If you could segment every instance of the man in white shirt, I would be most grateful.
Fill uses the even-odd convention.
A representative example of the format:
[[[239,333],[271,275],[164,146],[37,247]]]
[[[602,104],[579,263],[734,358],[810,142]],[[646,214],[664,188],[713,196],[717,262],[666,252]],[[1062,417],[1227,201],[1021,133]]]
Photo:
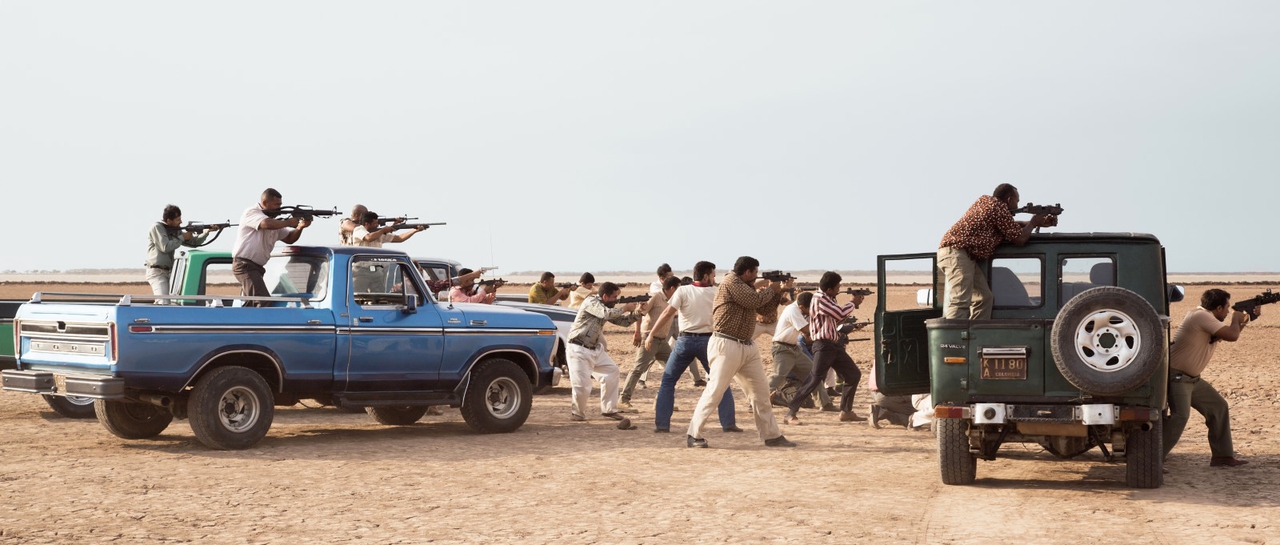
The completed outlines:
[[[278,220],[268,216],[264,211],[279,209],[282,204],[282,195],[271,187],[262,193],[258,204],[246,209],[239,221],[238,235],[232,249],[233,263],[232,272],[242,287],[241,296],[270,297],[264,280],[265,266],[277,241],[293,244],[299,239],[302,232],[310,223],[309,219],[294,217],[287,220]],[[244,307],[266,306],[264,301],[244,301]]]
[[[350,246],[381,248],[386,243],[398,243],[405,242],[415,234],[429,227],[425,225],[419,225],[401,235],[396,235],[395,231],[398,225],[403,224],[405,220],[398,217],[394,222],[383,227],[379,227],[379,216],[374,212],[365,212],[361,219],[361,224],[353,229]]]
[[[798,345],[799,335],[808,333],[808,310],[814,293],[805,291],[801,293],[794,302],[785,307],[778,318],[771,348],[774,364],[774,371],[769,383],[771,402],[784,401],[789,403],[779,395],[778,390],[786,381],[788,375],[792,373],[802,384],[813,373],[814,362],[800,350]],[[818,388],[815,392],[823,412],[838,412],[829,395],[823,388]]]
[[[655,432],[666,433],[670,431],[670,421],[674,406],[675,386],[678,380],[693,361],[697,358],[705,371],[709,371],[707,348],[712,332],[712,316],[715,293],[715,264],[707,261],[699,261],[694,268],[696,281],[690,285],[682,285],[676,290],[668,302],[668,307],[651,326],[650,335],[644,340],[646,349],[651,349],[656,342],[653,335],[654,331],[666,331],[672,319],[678,315],[680,333],[664,371],[655,406]],[[742,432],[736,425],[732,389],[728,389],[718,406],[719,421],[725,432]]]

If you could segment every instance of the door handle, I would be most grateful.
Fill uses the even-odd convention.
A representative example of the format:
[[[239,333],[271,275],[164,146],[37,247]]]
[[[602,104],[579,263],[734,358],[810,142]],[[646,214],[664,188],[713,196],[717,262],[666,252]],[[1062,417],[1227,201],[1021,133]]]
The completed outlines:
[[[321,325],[323,321],[316,319],[311,319],[313,320],[308,320],[307,323],[309,325]]]
[[[358,317],[358,321],[364,323],[369,323],[373,322],[373,317],[366,316]]]
[[[882,340],[881,345],[882,353],[881,351],[882,358],[885,362],[885,365],[889,365],[893,363],[892,356],[892,352],[890,349],[890,340]]]
[[[476,326],[483,326],[487,325],[487,320],[471,320],[469,325]]]

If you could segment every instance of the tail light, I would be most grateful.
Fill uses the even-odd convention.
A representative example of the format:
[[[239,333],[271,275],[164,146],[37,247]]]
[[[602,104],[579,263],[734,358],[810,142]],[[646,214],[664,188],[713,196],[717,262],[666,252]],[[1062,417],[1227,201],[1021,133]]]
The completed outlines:
[[[963,406],[940,406],[935,407],[935,418],[948,418],[959,419],[968,418],[970,411],[969,407]]]
[[[113,321],[112,323],[109,323],[109,340],[111,347],[111,361],[113,362],[118,361],[118,341],[116,325]]]

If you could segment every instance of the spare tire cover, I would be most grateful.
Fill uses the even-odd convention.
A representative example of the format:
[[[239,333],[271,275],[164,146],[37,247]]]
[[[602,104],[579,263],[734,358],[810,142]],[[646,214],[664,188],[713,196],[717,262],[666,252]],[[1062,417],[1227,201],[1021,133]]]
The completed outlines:
[[[1055,363],[1062,375],[1073,385],[1089,395],[1119,395],[1142,386],[1165,361],[1167,350],[1166,331],[1158,314],[1148,302],[1136,293],[1120,287],[1104,286],[1084,291],[1066,303],[1059,312],[1052,327],[1051,346]]]

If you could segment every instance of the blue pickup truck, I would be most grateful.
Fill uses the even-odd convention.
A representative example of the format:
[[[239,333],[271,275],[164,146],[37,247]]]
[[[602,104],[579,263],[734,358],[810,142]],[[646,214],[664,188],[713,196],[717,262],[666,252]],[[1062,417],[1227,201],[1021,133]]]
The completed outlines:
[[[16,369],[2,371],[4,389],[45,395],[93,397],[97,418],[110,432],[125,439],[146,439],[162,433],[174,418],[187,418],[197,439],[213,449],[244,449],[255,445],[270,429],[275,405],[287,406],[307,398],[333,399],[345,406],[365,407],[375,421],[393,426],[415,423],[431,404],[455,406],[473,429],[483,433],[515,431],[529,416],[532,389],[557,377],[551,363],[557,346],[556,327],[546,315],[488,305],[435,303],[413,263],[404,253],[366,247],[289,247],[269,262],[266,278],[271,297],[176,295],[166,302],[155,297],[39,293],[20,307],[14,320]],[[265,307],[243,307],[248,300]]]

